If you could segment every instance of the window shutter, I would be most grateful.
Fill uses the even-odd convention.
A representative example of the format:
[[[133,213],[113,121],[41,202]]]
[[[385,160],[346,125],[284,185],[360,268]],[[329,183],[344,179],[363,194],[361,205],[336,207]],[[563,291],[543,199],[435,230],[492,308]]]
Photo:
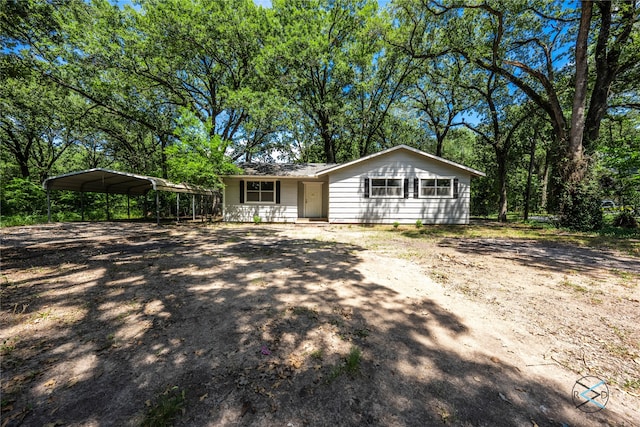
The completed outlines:
[[[245,188],[245,184],[244,180],[240,180],[240,192],[239,199],[241,204],[245,203],[244,202]]]
[[[364,178],[364,198],[369,198],[369,189],[370,187],[369,182],[370,182],[369,178]]]
[[[414,178],[414,182],[413,189],[414,193],[413,197],[416,199],[419,198],[419,178]]]
[[[453,198],[455,199],[459,198],[459,182],[458,178],[454,178],[453,183]]]
[[[275,196],[275,200],[276,204],[280,204],[281,202],[281,183],[280,181],[276,181],[275,185],[275,189],[276,193]]]
[[[409,196],[409,180],[410,179],[406,178],[404,180],[404,197],[406,200]]]

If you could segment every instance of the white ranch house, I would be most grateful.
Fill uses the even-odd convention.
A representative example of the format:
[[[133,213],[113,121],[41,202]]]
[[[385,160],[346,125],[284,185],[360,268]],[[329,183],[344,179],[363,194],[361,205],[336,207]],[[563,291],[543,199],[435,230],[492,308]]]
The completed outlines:
[[[471,178],[485,176],[484,173],[404,145],[400,145],[344,164],[242,164],[243,174],[224,176],[223,216],[225,221],[236,222],[252,222],[256,216],[265,222],[288,222],[325,221],[332,223],[373,224],[412,224],[419,220],[426,224],[469,224],[470,188]]]

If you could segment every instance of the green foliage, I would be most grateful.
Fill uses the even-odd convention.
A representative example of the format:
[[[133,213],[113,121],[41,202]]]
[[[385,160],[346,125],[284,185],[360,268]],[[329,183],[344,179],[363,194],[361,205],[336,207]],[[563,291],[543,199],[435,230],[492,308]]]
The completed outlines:
[[[356,376],[360,371],[362,359],[362,351],[356,346],[352,346],[348,355],[344,357],[342,362],[340,365],[334,366],[329,375],[329,381],[332,381],[344,374],[346,374],[352,377]]]
[[[353,346],[345,359],[345,371],[352,376],[357,374],[359,372],[362,359],[362,354],[361,350],[357,347]]]
[[[258,215],[254,215],[253,218],[253,220],[254,224],[258,225],[259,224],[262,222],[262,218]]]
[[[166,427],[174,425],[175,420],[184,410],[185,398],[185,390],[181,390],[176,386],[175,386],[168,389],[160,395],[155,403],[151,404],[141,425],[144,427]]]
[[[80,169],[107,167],[214,187],[220,186],[219,175],[234,172],[233,161],[346,161],[402,143],[433,153],[441,146],[445,158],[488,172],[487,179],[474,179],[471,190],[473,215],[495,215],[499,199],[494,182],[504,182],[510,210],[523,209],[528,178],[532,176],[530,211],[545,210],[549,173],[557,175],[566,154],[558,130],[569,134],[569,120],[559,120],[571,110],[573,62],[546,64],[542,46],[553,46],[556,52],[573,52],[580,7],[540,0],[492,3],[491,7],[465,6],[461,3],[406,0],[391,3],[382,11],[375,0],[274,0],[272,9],[259,7],[251,0],[184,0],[142,1],[135,7],[106,0],[53,2],[26,0],[4,2],[0,12],[2,54],[0,58],[0,159],[3,220],[32,221],[46,212],[45,197],[36,188],[44,177]],[[640,131],[637,107],[637,57],[638,25],[631,29],[628,40],[617,42],[624,34],[626,5],[610,9],[608,1],[596,3],[589,43],[605,39],[613,54],[597,56],[595,43],[588,46],[593,62],[620,57],[620,63],[588,68],[592,71],[621,70],[614,81],[600,135],[585,142],[585,152],[592,158],[605,195],[640,212]],[[590,228],[598,222],[596,213],[584,208],[582,190],[571,191],[561,201],[568,210],[562,222],[572,227]],[[540,123],[523,125],[506,145],[511,129],[510,106],[520,109],[528,98],[547,112]],[[53,216],[79,210],[79,197],[52,193]],[[597,32],[604,17],[611,17],[615,33],[599,39]],[[31,178],[35,184],[19,188],[14,177]],[[103,204],[86,215],[95,219],[105,214]],[[479,97],[480,91],[491,88],[493,99]],[[591,75],[590,94],[598,80]]]
[[[400,223],[397,221],[396,220],[393,224],[393,228],[396,229],[399,227]]]
[[[217,135],[211,136],[212,125],[208,123],[203,123],[190,111],[184,110],[175,132],[179,140],[172,145],[165,149],[167,160],[169,178],[178,182],[186,182],[213,188],[221,187],[220,175],[239,171],[226,156],[225,152],[228,145]]]
[[[2,200],[2,215],[37,215],[46,214],[47,207],[46,204],[46,195],[42,187],[38,185],[29,179],[19,178],[12,178],[0,188],[0,192]]]
[[[634,216],[632,212],[624,211],[617,214],[616,215],[613,220],[613,225],[617,227],[630,228],[638,228],[638,222]]]
[[[564,187],[560,202],[560,213],[559,224],[564,227],[574,230],[583,231],[592,231],[601,229],[603,225],[603,216],[601,206],[601,192],[597,184],[594,180],[585,179],[584,181],[577,183],[567,183]]]
[[[423,224],[422,220],[418,219],[419,220],[416,220],[415,224],[416,228],[420,228],[424,225]]]

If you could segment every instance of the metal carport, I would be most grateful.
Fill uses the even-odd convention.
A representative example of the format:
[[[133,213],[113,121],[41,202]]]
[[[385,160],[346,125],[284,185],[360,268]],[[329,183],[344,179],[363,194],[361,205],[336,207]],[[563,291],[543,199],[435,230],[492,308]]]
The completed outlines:
[[[184,183],[180,184],[172,183],[166,179],[98,168],[60,175],[46,179],[43,183],[43,188],[47,191],[48,221],[51,222],[50,190],[64,190],[80,192],[94,192],[107,194],[107,218],[109,219],[108,194],[124,194],[128,196],[139,196],[144,195],[151,190],[155,191],[157,223],[160,223],[160,212],[158,192],[162,191],[178,193],[177,203],[179,211],[179,193],[185,193],[195,195],[204,195],[215,196],[220,194],[215,190]]]

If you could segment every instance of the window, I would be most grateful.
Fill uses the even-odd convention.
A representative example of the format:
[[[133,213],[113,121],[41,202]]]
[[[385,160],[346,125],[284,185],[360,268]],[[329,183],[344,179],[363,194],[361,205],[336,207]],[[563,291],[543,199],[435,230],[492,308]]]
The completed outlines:
[[[258,203],[262,202],[273,203],[275,202],[275,186],[274,181],[246,181],[246,199],[247,203],[252,203],[250,202]]]
[[[452,191],[453,187],[453,183],[451,178],[434,178],[430,179],[420,179],[420,197],[450,197],[453,195]]]
[[[371,180],[371,197],[403,197],[403,179],[373,178]]]

